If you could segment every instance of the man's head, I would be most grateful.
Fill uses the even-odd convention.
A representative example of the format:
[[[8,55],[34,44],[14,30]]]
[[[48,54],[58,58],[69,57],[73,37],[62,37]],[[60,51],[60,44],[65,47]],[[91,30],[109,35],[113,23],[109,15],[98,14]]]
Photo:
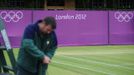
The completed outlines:
[[[40,22],[39,23],[39,27],[40,31],[44,33],[45,34],[49,34],[56,29],[56,21],[54,17],[48,16],[50,17],[43,18],[45,19]]]

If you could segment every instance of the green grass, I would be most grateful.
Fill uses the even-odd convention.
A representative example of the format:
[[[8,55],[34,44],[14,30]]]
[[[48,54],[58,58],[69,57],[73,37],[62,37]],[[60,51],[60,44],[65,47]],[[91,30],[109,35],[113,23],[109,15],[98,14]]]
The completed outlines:
[[[52,62],[49,66],[48,71],[48,75],[134,75],[134,46],[127,46],[123,45],[125,46],[90,46],[72,47],[60,47],[57,51],[55,56],[52,61]],[[17,57],[18,51],[18,49],[15,49],[14,52],[16,57]],[[7,61],[9,61],[8,58]]]

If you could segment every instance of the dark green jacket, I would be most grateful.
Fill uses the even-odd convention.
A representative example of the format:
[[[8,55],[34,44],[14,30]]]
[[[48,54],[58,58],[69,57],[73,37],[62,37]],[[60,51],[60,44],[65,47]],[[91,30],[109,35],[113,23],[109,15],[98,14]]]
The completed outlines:
[[[23,38],[22,40],[20,49],[18,57],[17,64],[24,69],[31,72],[37,72],[37,70],[40,62],[41,63],[43,59],[43,58],[45,55],[51,58],[54,56],[56,48],[57,48],[57,40],[55,32],[53,32],[50,34],[44,35],[41,33],[40,33],[38,25],[38,22],[32,25],[27,26],[24,32]]]

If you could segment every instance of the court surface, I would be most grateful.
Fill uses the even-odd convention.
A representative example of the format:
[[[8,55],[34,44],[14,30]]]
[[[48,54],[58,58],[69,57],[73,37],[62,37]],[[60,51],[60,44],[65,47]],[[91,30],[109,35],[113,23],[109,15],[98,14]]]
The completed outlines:
[[[134,45],[124,45],[122,46],[87,46],[69,47],[60,47],[57,51],[55,57],[53,59],[52,64],[49,65],[48,74],[49,75],[134,75]],[[15,56],[17,57],[18,51],[18,49],[14,49]]]

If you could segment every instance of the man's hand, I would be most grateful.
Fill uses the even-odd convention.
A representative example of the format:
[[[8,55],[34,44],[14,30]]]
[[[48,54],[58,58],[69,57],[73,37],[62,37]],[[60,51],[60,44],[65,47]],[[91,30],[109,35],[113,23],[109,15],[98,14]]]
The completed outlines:
[[[44,56],[43,63],[45,64],[49,64],[51,61],[49,57],[48,56]]]

